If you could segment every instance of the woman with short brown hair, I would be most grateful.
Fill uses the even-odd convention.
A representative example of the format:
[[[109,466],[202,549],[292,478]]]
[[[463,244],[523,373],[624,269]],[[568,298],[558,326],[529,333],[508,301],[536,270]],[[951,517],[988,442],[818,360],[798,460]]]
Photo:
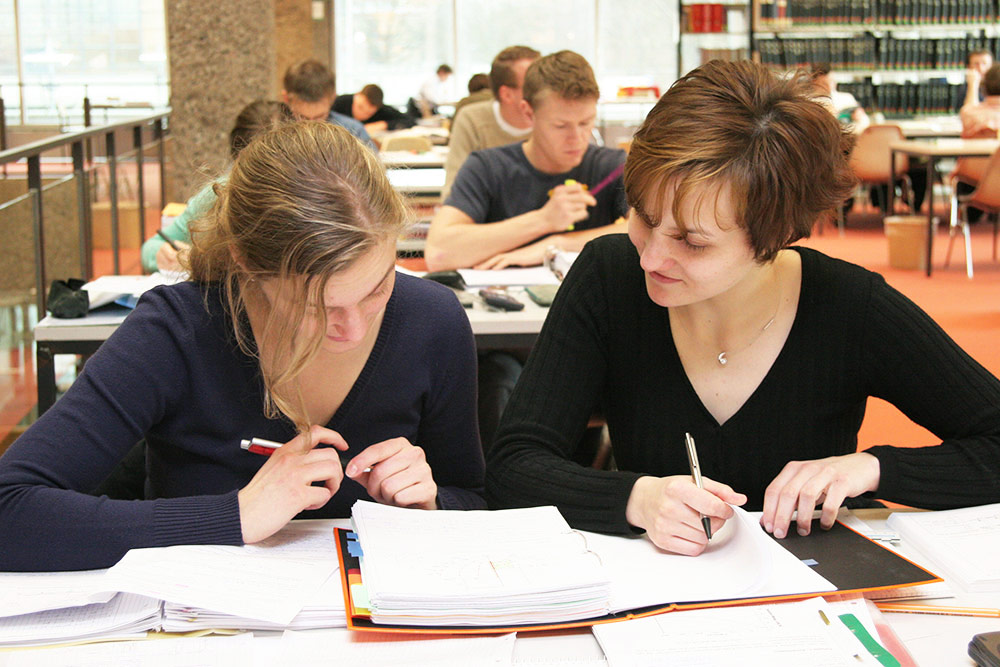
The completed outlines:
[[[682,78],[661,98],[636,135],[625,168],[625,186],[630,205],[629,234],[604,236],[586,246],[562,285],[507,408],[487,464],[487,499],[494,508],[554,503],[574,527],[624,535],[644,530],[660,548],[692,555],[703,551],[709,541],[698,514],[709,517],[716,531],[740,503],[761,511],[764,528],[782,538],[794,520],[798,533],[809,533],[813,507],[822,506],[821,525],[829,528],[844,500],[865,495],[935,509],[1000,501],[1000,382],[961,350],[926,314],[874,273],[810,249],[790,246],[849,194],[853,181],[846,162],[852,139],[818,101],[805,77],[779,78],[757,63],[712,61]],[[877,446],[858,453],[857,435],[869,396],[881,396],[942,439],[939,446],[919,448]],[[618,470],[596,470],[571,463],[575,446],[595,407],[604,410]],[[684,434],[694,436],[705,481],[704,491],[692,484]]]

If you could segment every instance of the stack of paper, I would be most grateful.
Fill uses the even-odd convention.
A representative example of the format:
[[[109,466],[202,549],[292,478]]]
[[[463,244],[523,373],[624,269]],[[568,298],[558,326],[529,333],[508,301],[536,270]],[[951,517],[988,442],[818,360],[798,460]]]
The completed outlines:
[[[134,639],[144,636],[146,632],[157,629],[160,625],[161,601],[152,598],[127,594],[115,594],[109,601],[67,608],[58,608],[15,616],[0,618],[0,646],[33,646],[71,641],[78,642],[99,639]]]
[[[170,285],[187,280],[188,276],[185,272],[164,271],[146,275],[107,275],[99,277],[83,285],[82,289],[88,291],[89,301],[89,307],[93,309],[114,302],[132,308],[136,305],[138,298],[148,290],[161,285]]]
[[[505,625],[561,622],[607,615],[609,608],[609,580],[599,557],[589,549],[585,537],[571,529],[554,507],[496,511],[448,511],[428,512],[391,507],[360,501],[353,507],[352,520],[361,545],[361,573],[373,622],[412,625]]]
[[[1000,503],[982,506],[935,512],[896,512],[890,515],[887,524],[900,534],[906,543],[913,546],[935,563],[949,582],[956,582],[967,591],[984,592],[1000,592]]]

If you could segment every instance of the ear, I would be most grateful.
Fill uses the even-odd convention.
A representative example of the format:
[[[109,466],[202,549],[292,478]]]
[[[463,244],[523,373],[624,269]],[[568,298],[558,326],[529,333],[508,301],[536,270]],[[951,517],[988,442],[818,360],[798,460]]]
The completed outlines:
[[[525,100],[521,99],[519,102],[519,109],[524,116],[530,120],[533,125],[534,119],[534,111],[531,105]]]
[[[286,104],[290,104],[290,96],[286,90],[282,89],[281,92],[281,97],[282,101]]]

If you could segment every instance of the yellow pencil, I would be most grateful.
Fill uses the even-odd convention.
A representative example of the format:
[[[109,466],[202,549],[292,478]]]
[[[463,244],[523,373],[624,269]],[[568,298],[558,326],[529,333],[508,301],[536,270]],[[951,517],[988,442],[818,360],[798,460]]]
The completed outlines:
[[[942,606],[920,605],[899,603],[875,602],[876,606],[883,612],[918,613],[963,616],[986,617],[1000,617],[1000,609],[988,608],[977,608]]]

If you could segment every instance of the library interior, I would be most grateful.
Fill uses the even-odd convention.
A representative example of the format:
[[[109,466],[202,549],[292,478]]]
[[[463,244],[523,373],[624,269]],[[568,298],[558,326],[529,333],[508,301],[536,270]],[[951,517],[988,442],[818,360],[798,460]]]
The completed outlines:
[[[220,0],[210,4],[172,0],[0,0],[0,224],[6,232],[0,296],[0,665],[327,663],[332,656],[361,665],[1000,665],[1000,17],[1000,0],[535,0]]]

